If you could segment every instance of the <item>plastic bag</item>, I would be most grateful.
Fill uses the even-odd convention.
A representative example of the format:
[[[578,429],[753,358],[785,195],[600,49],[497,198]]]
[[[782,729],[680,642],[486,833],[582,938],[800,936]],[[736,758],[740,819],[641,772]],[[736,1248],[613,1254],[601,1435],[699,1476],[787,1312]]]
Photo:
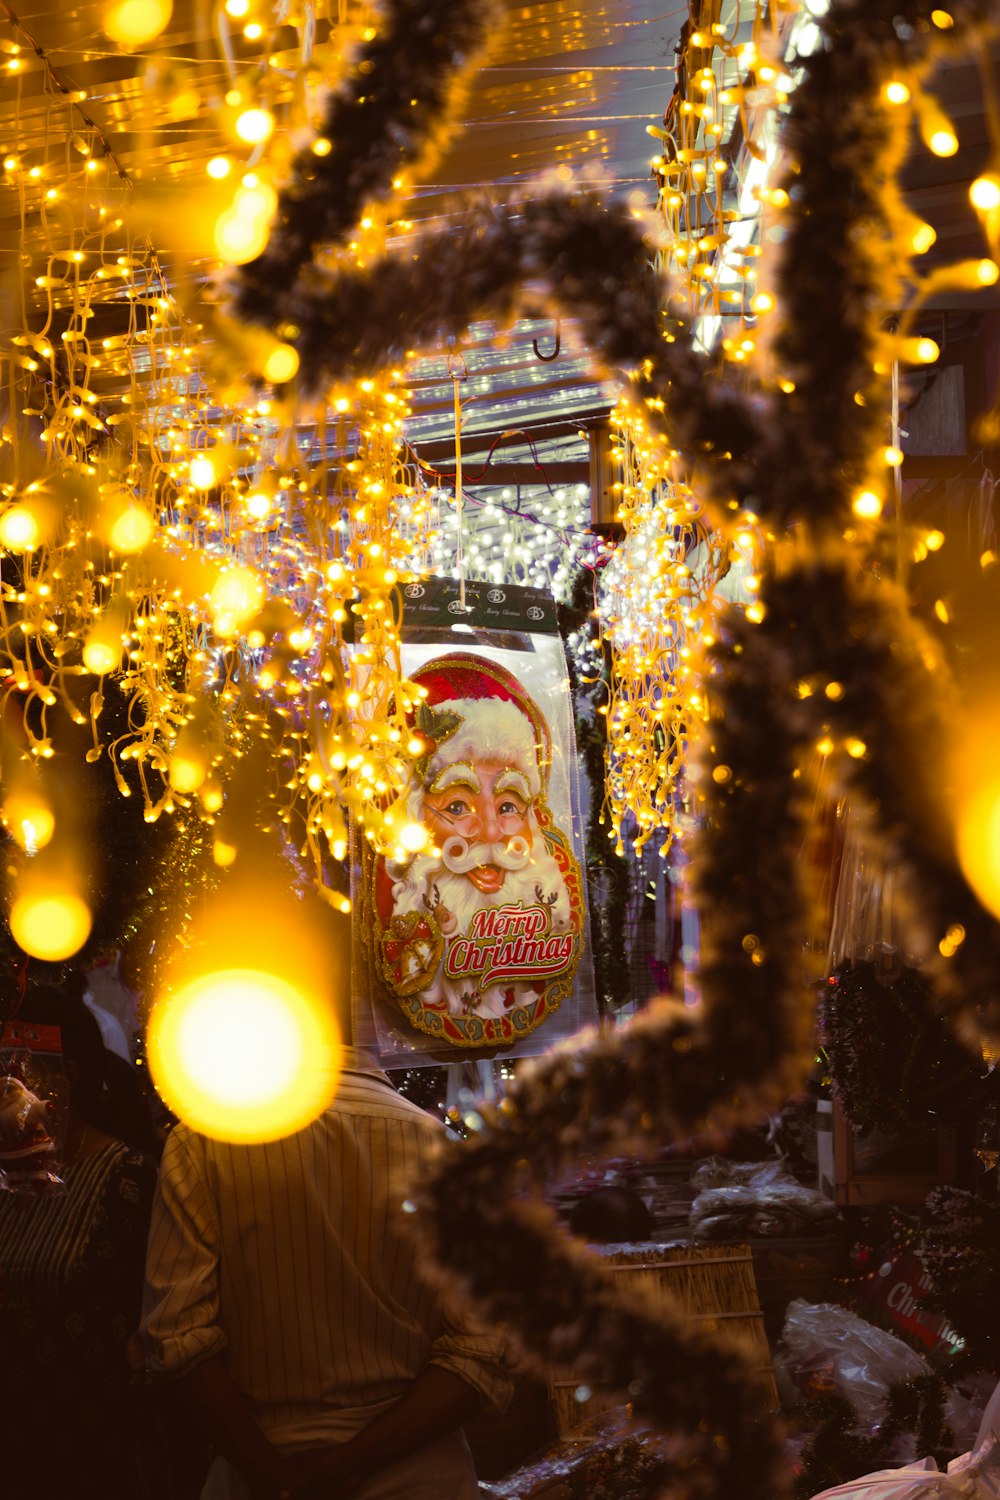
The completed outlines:
[[[35,1195],[61,1191],[64,1186],[61,1174],[64,1140],[65,1109],[68,1089],[62,1064],[60,1027],[15,1021],[7,1022],[0,1033],[0,1190]]]
[[[899,1339],[835,1304],[810,1304],[799,1298],[789,1304],[781,1340],[774,1360],[775,1368],[783,1398],[833,1388],[853,1404],[862,1427],[873,1426],[883,1418],[889,1385],[910,1380],[931,1373],[924,1358]]]
[[[788,1236],[811,1232],[824,1227],[837,1216],[837,1210],[826,1196],[797,1182],[778,1160],[753,1163],[733,1163],[717,1156],[702,1163],[693,1175],[693,1185],[701,1190],[691,1205],[690,1222],[693,1234],[700,1239],[740,1238],[749,1234],[759,1236]]]
[[[480,1495],[491,1500],[637,1500],[659,1489],[658,1479],[665,1476],[665,1439],[650,1423],[634,1421],[628,1408],[618,1406],[584,1421],[567,1437],[512,1474],[500,1480],[480,1485]]]

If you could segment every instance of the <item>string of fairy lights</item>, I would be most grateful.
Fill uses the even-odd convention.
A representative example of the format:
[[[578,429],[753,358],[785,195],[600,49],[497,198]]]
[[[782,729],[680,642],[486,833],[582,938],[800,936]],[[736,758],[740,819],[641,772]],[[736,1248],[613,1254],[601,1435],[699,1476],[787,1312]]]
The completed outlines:
[[[42,73],[43,133],[37,100],[27,99],[1,163],[30,260],[20,289],[20,328],[4,358],[11,412],[4,425],[0,544],[5,552],[0,620],[5,697],[40,709],[23,715],[28,743],[4,795],[3,818],[25,853],[14,902],[18,940],[51,956],[78,947],[79,922],[54,938],[53,891],[82,906],[30,763],[53,753],[46,718],[59,707],[79,718],[72,680],[90,677],[95,753],[101,751],[100,682],[112,675],[137,704],[131,733],[105,751],[139,769],[148,819],[191,811],[212,825],[223,807],[228,770],[248,736],[263,735],[296,766],[280,810],[314,854],[344,855],[350,817],[381,847],[400,849],[395,796],[407,777],[412,695],[401,677],[395,584],[419,572],[455,574],[458,519],[454,496],[414,462],[405,442],[410,409],[405,365],[337,386],[309,405],[295,401],[295,329],[273,334],[204,309],[172,285],[168,222],[185,200],[132,181],[103,132],[20,26],[3,42],[8,74]],[[731,532],[710,531],[695,474],[678,475],[675,454],[644,402],[626,391],[612,417],[619,441],[618,517],[625,538],[614,554],[588,529],[588,497],[582,486],[480,489],[462,511],[464,565],[473,578],[530,583],[564,596],[579,565],[601,571],[596,603],[612,656],[606,800],[612,839],[669,847],[678,809],[688,724],[705,709],[699,651],[711,642],[715,587],[738,554],[748,563],[743,608],[754,619],[753,580],[763,539],[749,510],[734,510]],[[692,328],[728,360],[766,374],[770,353],[757,345],[774,303],[755,275],[762,216],[781,222],[774,132],[824,2],[757,5],[732,6],[703,27],[696,8],[653,163],[663,235],[657,260],[671,278],[664,338]],[[204,163],[186,233],[198,265],[240,267],[267,245],[292,142],[308,138],[317,161],[332,149],[318,128],[320,93],[343,69],[347,41],[377,35],[377,11],[352,5],[302,13],[295,47],[239,64],[231,36],[261,42],[288,17],[250,0],[226,0],[215,18],[224,89],[207,101],[226,147]],[[107,39],[131,51],[152,43],[170,21],[168,0],[114,0],[102,14]],[[929,149],[950,155],[955,133],[927,91],[901,78],[885,86],[889,104],[914,111]],[[410,223],[372,209],[328,262],[363,266]],[[886,445],[854,504],[860,521],[876,522],[897,451]],[[1000,177],[986,172],[971,191],[994,251],[1000,222]],[[932,362],[938,348],[902,328],[895,353]],[[960,270],[969,286],[991,285],[998,270],[986,257]],[[154,250],[146,230],[162,230],[169,250]],[[930,243],[928,226],[912,224],[913,242]],[[218,837],[217,860],[227,862],[230,841]]]

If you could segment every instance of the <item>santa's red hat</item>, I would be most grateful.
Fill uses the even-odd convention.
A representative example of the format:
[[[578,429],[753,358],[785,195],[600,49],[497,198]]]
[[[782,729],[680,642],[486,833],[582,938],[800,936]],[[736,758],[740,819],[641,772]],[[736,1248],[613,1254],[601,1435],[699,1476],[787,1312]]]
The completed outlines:
[[[495,661],[462,653],[451,653],[433,659],[411,674],[411,681],[426,689],[425,706],[440,713],[441,731],[435,734],[428,724],[419,724],[419,733],[428,743],[426,780],[431,780],[444,765],[466,758],[502,758],[506,763],[517,767],[526,775],[534,797],[546,786],[551,758],[551,738],[548,725],[540,709],[515,676]],[[449,723],[453,715],[459,722]]]

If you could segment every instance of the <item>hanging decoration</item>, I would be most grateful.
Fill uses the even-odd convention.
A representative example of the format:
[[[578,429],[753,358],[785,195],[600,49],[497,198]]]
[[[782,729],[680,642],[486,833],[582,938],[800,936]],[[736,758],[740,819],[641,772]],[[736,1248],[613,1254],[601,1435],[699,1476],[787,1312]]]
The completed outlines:
[[[436,1060],[478,1049],[500,1054],[535,1050],[595,1019],[574,744],[565,671],[552,600],[534,591],[429,581],[406,587],[402,660],[413,702],[408,749],[413,761],[410,779],[383,817],[395,840],[385,855],[360,840],[355,875],[355,1032],[393,1066],[408,1062],[423,1051]]]

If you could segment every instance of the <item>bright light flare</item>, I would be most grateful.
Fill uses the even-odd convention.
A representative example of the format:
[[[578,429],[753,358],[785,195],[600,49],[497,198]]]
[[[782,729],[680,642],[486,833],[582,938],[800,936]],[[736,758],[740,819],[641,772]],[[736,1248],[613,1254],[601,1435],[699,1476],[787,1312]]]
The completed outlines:
[[[131,554],[143,550],[152,539],[155,529],[155,523],[148,511],[135,504],[128,504],[111,520],[107,530],[107,537],[109,544],[114,550],[124,554]]]
[[[153,1008],[147,1041],[149,1062],[154,1082],[169,1104],[193,1128],[214,1138],[238,1142],[260,1142],[282,1138],[306,1127],[326,1107],[333,1095],[340,1066],[340,1040],[329,1011],[276,974],[254,969],[225,969],[194,978]]]
[[[11,791],[4,800],[2,808],[3,823],[12,837],[25,852],[32,855],[50,842],[55,830],[55,818],[51,808],[39,795],[29,792]]]
[[[265,597],[265,588],[261,578],[252,568],[236,565],[223,570],[211,591],[210,600],[214,628],[220,636],[228,637],[236,634],[261,610]]]
[[[247,144],[261,144],[268,140],[274,129],[274,118],[268,110],[257,107],[252,107],[241,112],[236,119],[234,128],[239,138]]]
[[[36,889],[26,890],[16,897],[10,909],[10,930],[19,947],[29,955],[42,960],[60,962],[73,956],[85,943],[90,933],[92,922],[91,913],[85,901],[71,890],[48,886],[42,886]]]
[[[992,677],[977,683],[973,690],[975,707],[966,719],[955,726],[949,780],[954,789],[956,848],[958,862],[969,884],[984,906],[1000,919],[1000,764],[996,752],[1000,727],[1000,713],[982,705],[996,702],[996,679]]]
[[[16,504],[9,507],[0,517],[0,542],[7,550],[15,552],[31,552],[37,548],[41,539],[41,532],[37,518],[28,507]]]
[[[995,212],[1000,206],[1000,178],[993,174],[986,174],[974,180],[969,189],[969,195],[971,203],[978,211],[986,213]]]
[[[114,0],[103,10],[102,25],[107,36],[125,50],[132,50],[143,46],[161,34],[170,21],[173,7],[172,0]]]
[[[201,454],[191,459],[188,466],[189,480],[194,488],[205,490],[211,489],[216,483],[218,477],[214,460],[206,454]]]
[[[967,796],[960,811],[957,830],[957,848],[959,863],[970,885],[980,900],[996,917],[1000,918],[1000,770],[982,778],[982,783]]]

